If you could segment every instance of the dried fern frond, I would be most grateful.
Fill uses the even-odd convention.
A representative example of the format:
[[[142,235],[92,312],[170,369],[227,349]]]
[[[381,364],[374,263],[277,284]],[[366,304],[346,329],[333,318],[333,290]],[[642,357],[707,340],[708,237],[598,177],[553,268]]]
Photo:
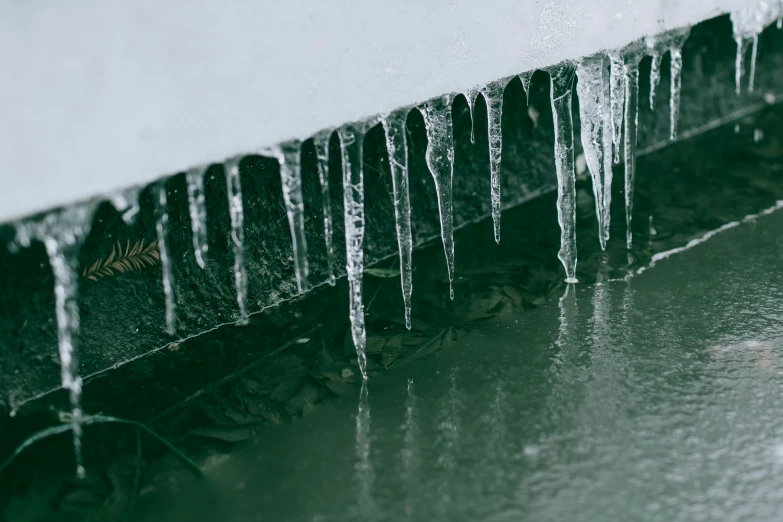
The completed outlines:
[[[117,272],[124,273],[142,269],[146,267],[154,266],[159,259],[158,241],[154,240],[145,246],[143,240],[137,241],[131,248],[129,240],[127,241],[124,250],[120,242],[113,247],[111,253],[104,259],[98,259],[89,267],[82,270],[82,276],[96,281],[100,278],[114,276]]]

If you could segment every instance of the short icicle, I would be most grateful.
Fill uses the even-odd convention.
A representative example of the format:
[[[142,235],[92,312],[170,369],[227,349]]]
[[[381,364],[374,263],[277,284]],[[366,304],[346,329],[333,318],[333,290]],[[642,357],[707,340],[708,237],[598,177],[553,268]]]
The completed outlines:
[[[689,35],[689,29],[674,32],[670,38],[669,49],[671,58],[670,105],[670,140],[676,140],[678,133],[678,127],[680,107],[682,72],[683,63],[682,58],[682,49],[686,39]]]
[[[407,155],[406,124],[408,108],[395,112],[383,118],[382,123],[385,131],[387,151],[390,165],[393,190],[393,198],[400,265],[401,284],[404,306],[404,317],[407,330],[411,329],[412,266],[412,237]]]
[[[295,139],[272,149],[272,153],[276,156],[279,162],[283,196],[291,234],[295,274],[298,292],[302,294],[308,290],[308,267],[307,252],[304,223],[304,209],[301,174],[301,143]]]
[[[43,242],[45,247],[54,278],[55,312],[57,327],[58,351],[61,369],[61,385],[69,394],[71,413],[67,416],[72,428],[77,477],[82,479],[86,476],[82,455],[82,426],[83,412],[81,407],[82,380],[79,374],[77,351],[80,323],[78,300],[79,265],[78,256],[80,248],[90,229],[90,223],[94,210],[94,205],[83,205],[47,215],[42,222],[25,222],[17,225],[16,242],[20,246],[29,248],[31,239],[37,239]]]
[[[506,82],[502,80],[487,84],[481,91],[486,101],[488,118],[488,134],[490,169],[491,185],[491,205],[494,230],[494,236],[496,243],[500,243],[501,196],[500,177],[500,170],[502,150],[502,130],[501,126],[502,118],[503,95]]]
[[[121,213],[122,219],[128,225],[132,225],[140,210],[139,195],[141,191],[141,187],[131,187],[117,192],[110,196],[110,201],[116,210]]]
[[[758,34],[754,34],[751,40],[751,59],[749,76],[748,87],[748,92],[753,92],[754,88],[755,74],[757,57],[758,45]]]
[[[173,285],[173,276],[170,256],[168,251],[169,229],[169,220],[166,183],[163,181],[157,184],[156,205],[156,228],[158,243],[158,248],[162,271],[162,282],[165,300],[166,322],[166,330],[169,335],[174,335],[176,331],[177,313],[176,298]]]
[[[654,112],[655,104],[655,98],[660,81],[661,75],[660,70],[662,59],[662,54],[656,49],[651,49],[652,54],[651,59],[652,57],[650,76],[650,83],[649,102],[650,110]]]
[[[204,175],[206,171],[206,166],[200,166],[187,171],[186,176],[189,212],[195,260],[200,268],[204,269],[206,265],[206,256],[208,249],[207,232],[206,223],[207,217],[204,187]]]
[[[576,218],[576,202],[572,108],[572,86],[574,75],[574,67],[566,63],[550,70],[551,103],[553,112],[555,145],[554,149],[558,191],[557,204],[558,220],[561,230],[561,245],[558,256],[565,269],[567,283],[578,283],[575,274],[577,259],[576,234],[575,224]]]
[[[234,258],[233,270],[239,313],[238,324],[244,324],[248,322],[247,307],[247,278],[244,260],[244,217],[241,184],[239,169],[239,157],[226,161],[225,170],[231,227],[231,241]]]
[[[333,238],[333,221],[331,209],[331,199],[329,187],[328,162],[329,162],[328,156],[329,142],[332,132],[326,131],[320,133],[313,137],[316,153],[323,208],[324,234],[327,258],[328,282],[331,286],[335,286],[335,268]]]
[[[453,162],[454,158],[453,131],[453,123],[451,117],[451,103],[454,95],[449,94],[430,101],[423,105],[420,109],[424,119],[428,141],[426,152],[426,162],[435,182],[440,218],[441,232],[447,264],[450,293],[450,299],[454,298],[453,282],[454,272],[453,214],[452,199]]]
[[[744,74],[744,57],[747,47],[751,45],[751,60],[748,85],[748,92],[753,92],[755,80],[755,68],[758,50],[758,37],[767,26],[779,21],[783,15],[783,2],[777,1],[760,0],[753,2],[748,2],[747,6],[739,10],[731,12],[730,16],[733,28],[733,35],[737,48],[735,63],[735,88],[738,96],[741,92],[741,81]]]
[[[614,148],[614,163],[620,163],[620,146],[622,134],[622,129],[624,98],[625,92],[624,88],[623,63],[623,56],[616,52],[609,53],[610,65],[610,109],[612,125],[612,141]]]
[[[609,215],[608,208],[611,197],[612,168],[611,157],[612,149],[609,110],[608,81],[603,55],[596,55],[587,58],[579,63],[576,70],[577,78],[577,93],[579,100],[581,127],[581,136],[586,162],[592,178],[597,217],[599,228],[599,241],[601,248],[605,249],[609,231]]]
[[[363,263],[363,244],[365,228],[363,171],[363,145],[364,133],[362,128],[347,126],[338,130],[342,155],[346,257],[346,270],[349,287],[349,317],[351,325],[351,333],[358,359],[359,368],[363,379],[367,380],[366,335],[364,309],[362,293]]]
[[[626,233],[627,249],[632,247],[632,219],[634,192],[636,157],[638,114],[638,100],[639,82],[638,57],[626,57],[624,65],[625,93],[625,134],[624,138],[625,172],[625,200],[626,222]]]

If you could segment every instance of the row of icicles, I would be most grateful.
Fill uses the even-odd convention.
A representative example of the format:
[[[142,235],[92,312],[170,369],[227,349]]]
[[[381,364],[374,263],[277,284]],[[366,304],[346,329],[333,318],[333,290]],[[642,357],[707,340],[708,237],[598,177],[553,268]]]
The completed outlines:
[[[601,248],[605,248],[609,235],[609,215],[612,179],[612,162],[619,163],[622,149],[625,160],[626,241],[630,248],[638,113],[639,61],[646,55],[652,55],[649,104],[653,108],[663,53],[671,52],[670,139],[677,137],[683,45],[690,31],[684,28],[641,40],[620,49],[590,56],[575,63],[564,63],[549,69],[554,128],[558,219],[561,229],[561,245],[558,256],[564,267],[568,284],[576,282],[574,137],[572,115],[572,86],[576,75],[585,159],[592,177]],[[362,281],[364,260],[363,245],[365,228],[362,150],[364,133],[379,121],[384,128],[391,173],[406,327],[411,328],[412,254],[411,216],[407,164],[406,121],[410,106],[366,122],[336,129],[341,149],[346,252],[351,332],[362,377],[367,379]],[[79,332],[78,285],[78,250],[89,231],[96,201],[47,215],[42,221],[18,222],[16,244],[26,248],[34,238],[44,243],[55,280],[56,316],[62,387],[69,391],[78,477],[84,476],[81,452],[81,380],[74,344]],[[424,118],[427,138],[426,161],[435,183],[450,289],[453,300],[454,259],[452,189],[454,151],[451,106],[456,94],[448,94],[417,106]],[[292,237],[297,288],[300,293],[308,291],[308,265],[300,166],[301,143],[294,140],[266,151],[279,160],[285,206]],[[496,242],[500,242],[500,211],[501,117],[504,91],[510,77],[464,92],[472,114],[479,92],[487,101],[492,214]],[[225,162],[234,261],[233,268],[240,322],[247,321],[247,277],[244,260],[244,215],[238,157]],[[779,18],[783,8],[732,14],[737,51],[737,91],[742,77],[744,49],[752,45],[749,87],[752,91],[758,35],[767,24]],[[162,269],[168,334],[175,335],[177,318],[171,261],[168,253],[169,217],[164,183],[157,185],[156,226]],[[206,212],[203,177],[207,167],[198,167],[186,173],[193,248],[196,262],[205,269],[207,256]],[[330,284],[336,283],[328,178],[328,145],[332,130],[314,135],[324,210],[324,229]],[[130,224],[138,212],[138,187],[113,195],[112,202]],[[527,95],[532,72],[519,75]]]

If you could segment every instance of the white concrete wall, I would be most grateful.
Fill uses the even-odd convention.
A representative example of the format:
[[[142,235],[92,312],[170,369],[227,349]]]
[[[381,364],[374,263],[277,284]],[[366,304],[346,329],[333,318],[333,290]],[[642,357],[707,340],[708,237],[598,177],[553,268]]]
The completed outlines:
[[[0,222],[100,194],[292,138],[305,138],[316,131],[519,72],[623,44],[644,35],[699,22],[756,0],[268,0],[264,2],[248,0],[6,0],[0,3],[0,134]]]

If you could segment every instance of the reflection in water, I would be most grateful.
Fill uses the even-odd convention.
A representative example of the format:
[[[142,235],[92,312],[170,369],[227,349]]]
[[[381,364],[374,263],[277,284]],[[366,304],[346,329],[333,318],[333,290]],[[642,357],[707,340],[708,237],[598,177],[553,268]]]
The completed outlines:
[[[457,367],[452,367],[449,381],[450,383],[448,391],[438,412],[438,435],[436,441],[436,449],[438,453],[436,473],[441,476],[438,485],[437,512],[439,519],[448,520],[448,511],[453,500],[452,495],[457,465],[457,455],[459,451],[460,421],[460,407],[463,401],[457,386]]]
[[[373,520],[377,510],[372,494],[372,488],[375,478],[375,474],[371,459],[370,417],[370,408],[368,398],[367,379],[362,379],[362,381],[356,418],[356,478],[358,482],[358,514],[368,520]]]
[[[404,436],[404,445],[401,453],[402,467],[401,477],[405,490],[405,514],[407,519],[413,519],[414,513],[414,500],[418,493],[418,474],[420,467],[420,457],[419,434],[420,430],[416,418],[417,401],[414,392],[414,381],[409,378],[407,384],[407,392],[405,422],[402,427]]]

